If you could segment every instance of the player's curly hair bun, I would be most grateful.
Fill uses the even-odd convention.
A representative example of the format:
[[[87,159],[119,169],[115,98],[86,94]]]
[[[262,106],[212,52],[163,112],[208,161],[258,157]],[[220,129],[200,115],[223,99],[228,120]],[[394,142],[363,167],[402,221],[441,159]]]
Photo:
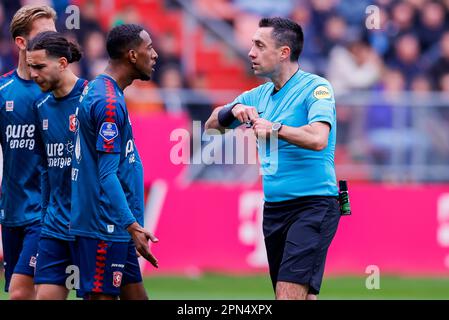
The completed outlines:
[[[65,57],[69,63],[76,62],[80,60],[82,56],[81,48],[78,45],[67,40],[61,33],[53,31],[47,31],[37,34],[28,44],[27,49],[28,51],[45,50],[49,56],[55,57],[57,58],[61,57]]]
[[[69,42],[70,51],[71,53],[71,58],[67,61],[70,63],[80,61],[80,60],[82,57],[82,53],[80,47],[75,43]]]

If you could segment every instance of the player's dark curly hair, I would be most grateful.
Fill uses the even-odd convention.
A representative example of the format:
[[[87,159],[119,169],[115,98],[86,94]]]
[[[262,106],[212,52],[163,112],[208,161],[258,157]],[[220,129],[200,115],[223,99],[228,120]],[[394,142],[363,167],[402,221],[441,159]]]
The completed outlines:
[[[131,49],[135,48],[140,45],[143,40],[140,36],[140,32],[144,30],[141,26],[134,24],[123,24],[113,28],[108,34],[107,39],[106,46],[108,54],[111,59],[118,59],[120,58]]]
[[[283,46],[288,46],[291,50],[290,61],[297,61],[302,51],[303,47],[304,39],[304,35],[301,26],[295,22],[289,19],[285,18],[277,17],[271,18],[262,18],[259,22],[259,27],[273,27],[272,35],[275,40],[278,47]]]
[[[65,57],[69,63],[76,62],[80,60],[82,56],[81,50],[78,45],[67,40],[61,33],[52,31],[47,31],[38,34],[30,41],[28,42],[27,49],[28,51],[45,50],[49,56],[56,57],[56,58]]]

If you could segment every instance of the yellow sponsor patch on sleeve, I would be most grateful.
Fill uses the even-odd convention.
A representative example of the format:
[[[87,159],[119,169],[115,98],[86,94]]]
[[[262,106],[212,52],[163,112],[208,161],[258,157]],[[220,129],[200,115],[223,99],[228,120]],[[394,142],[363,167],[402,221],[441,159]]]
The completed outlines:
[[[320,85],[322,86],[318,86],[313,92],[314,97],[317,99],[327,99],[332,97],[330,90],[326,86]]]

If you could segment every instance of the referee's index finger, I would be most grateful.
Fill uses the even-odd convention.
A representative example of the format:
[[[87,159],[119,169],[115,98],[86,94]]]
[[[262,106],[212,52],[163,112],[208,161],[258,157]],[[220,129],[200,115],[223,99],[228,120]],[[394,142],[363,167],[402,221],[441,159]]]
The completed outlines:
[[[248,108],[250,120],[257,119],[259,116],[256,109],[253,107],[249,107],[251,108]]]

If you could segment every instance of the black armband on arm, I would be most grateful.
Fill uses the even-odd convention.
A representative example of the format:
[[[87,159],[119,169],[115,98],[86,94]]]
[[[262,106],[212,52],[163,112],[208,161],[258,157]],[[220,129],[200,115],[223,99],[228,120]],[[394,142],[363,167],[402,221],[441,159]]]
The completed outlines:
[[[232,112],[233,107],[238,104],[233,104],[235,105],[230,105],[222,108],[218,113],[218,124],[219,122],[220,126],[225,127],[225,128],[230,126],[236,118],[234,116]]]

